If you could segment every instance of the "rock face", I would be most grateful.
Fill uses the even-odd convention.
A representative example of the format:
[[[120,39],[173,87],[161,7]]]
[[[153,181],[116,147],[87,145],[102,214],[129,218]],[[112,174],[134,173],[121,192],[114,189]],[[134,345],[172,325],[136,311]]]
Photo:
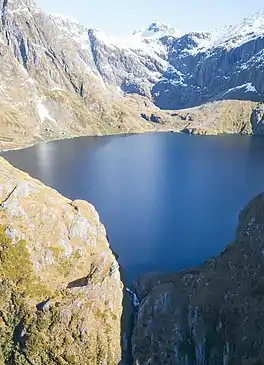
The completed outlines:
[[[135,286],[141,300],[133,337],[133,346],[134,364],[141,365],[149,364],[192,365],[206,364],[211,365],[249,365],[264,364],[264,314],[263,310],[264,292],[264,262],[263,258],[264,246],[263,234],[264,230],[264,195],[262,194],[251,201],[247,207],[240,214],[236,240],[231,244],[217,257],[209,260],[202,266],[173,275],[150,275],[143,277],[136,282]]]
[[[263,135],[264,131],[264,106],[262,105],[261,105],[254,109],[251,118],[252,130],[255,135]]]
[[[93,206],[83,201],[70,201],[55,191],[9,165],[4,159],[0,158],[0,364],[28,365],[61,364],[101,364],[117,365],[121,359],[121,323],[123,291],[118,264],[109,247],[106,237],[106,233]]]

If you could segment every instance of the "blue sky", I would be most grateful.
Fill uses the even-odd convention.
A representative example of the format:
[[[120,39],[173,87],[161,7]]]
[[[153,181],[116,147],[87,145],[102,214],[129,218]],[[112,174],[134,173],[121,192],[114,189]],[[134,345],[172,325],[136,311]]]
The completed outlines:
[[[183,33],[196,30],[208,30],[241,21],[245,17],[251,15],[256,12],[264,9],[263,0],[188,0],[186,1],[170,0],[69,0],[37,0],[38,5],[44,10],[49,13],[58,13],[74,17],[89,28],[96,28],[121,36],[129,35],[135,29],[147,27],[150,23],[156,20],[160,20],[182,31]]]

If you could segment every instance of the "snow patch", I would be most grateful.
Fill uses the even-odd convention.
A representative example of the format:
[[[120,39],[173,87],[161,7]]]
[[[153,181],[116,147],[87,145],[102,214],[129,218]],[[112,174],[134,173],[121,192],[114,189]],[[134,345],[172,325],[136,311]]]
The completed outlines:
[[[246,92],[257,92],[256,89],[254,85],[251,84],[253,83],[248,83],[244,85],[246,86]]]
[[[62,247],[64,251],[66,256],[68,257],[72,255],[73,249],[69,242],[69,240],[64,239],[60,239],[59,243],[61,247]]]
[[[53,118],[50,115],[48,110],[42,102],[40,99],[37,103],[37,110],[42,124],[46,119],[57,124],[57,121]]]
[[[167,81],[169,82],[169,83],[175,86],[179,86],[179,85],[183,87],[187,87],[188,85],[183,82],[181,81],[183,80],[173,80],[171,79]]]
[[[223,94],[223,96],[230,93],[230,92],[240,89],[245,89],[246,92],[253,92],[257,93],[257,91],[254,85],[251,84],[253,83],[246,83],[241,85],[240,85],[233,88],[231,88]]]
[[[30,77],[25,81],[31,84],[32,85],[36,84],[35,83],[35,80]]]
[[[61,92],[62,90],[62,92],[66,90],[63,89],[58,87],[55,87],[50,90],[52,92],[56,91]]]
[[[84,32],[80,35],[79,33],[77,37],[73,38],[78,44],[80,44],[82,49],[85,50],[89,50],[90,52],[90,44],[88,36],[88,33],[86,32]]]

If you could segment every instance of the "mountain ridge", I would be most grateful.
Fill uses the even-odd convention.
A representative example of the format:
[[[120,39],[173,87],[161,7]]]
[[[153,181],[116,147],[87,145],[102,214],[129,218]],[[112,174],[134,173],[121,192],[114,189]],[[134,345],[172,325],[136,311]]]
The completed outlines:
[[[181,109],[187,107],[191,107],[211,101],[225,99],[236,99],[258,101],[263,101],[263,90],[257,79],[251,75],[252,69],[262,67],[262,57],[264,30],[264,12],[259,12],[234,25],[230,25],[219,29],[215,29],[210,32],[191,32],[182,35],[177,31],[161,23],[154,22],[149,27],[135,32],[129,38],[115,38],[110,35],[99,30],[89,29],[87,30],[92,49],[101,54],[101,58],[97,63],[98,70],[105,82],[110,84],[114,84],[126,93],[137,93],[149,96],[157,106],[163,109]],[[121,56],[129,60],[133,68],[127,68],[122,74],[123,63],[120,70],[115,70],[114,65]],[[210,82],[207,69],[210,69],[212,78],[218,78],[217,83],[210,91]],[[243,47],[251,47],[251,52],[243,53]],[[116,53],[112,60],[106,55]],[[141,84],[146,84],[142,91]],[[143,76],[139,76],[138,69]]]
[[[173,37],[171,28],[163,24],[152,23],[147,34],[138,31],[125,42],[119,40],[117,44],[98,31],[89,29],[77,22],[56,16],[48,16],[30,0],[0,0],[0,65],[3,70],[0,81],[0,146],[5,149],[23,146],[53,139],[74,137],[84,135],[95,135],[144,132],[151,131],[170,131],[179,132],[187,129],[192,133],[240,133],[241,129],[253,134],[251,117],[254,110],[263,99],[264,87],[261,82],[262,66],[263,61],[260,56],[264,45],[264,40],[260,37],[230,51],[216,48],[209,55],[205,52],[192,53],[207,35],[203,33],[193,33],[179,37]],[[225,99],[238,99],[242,102],[233,101],[233,112],[221,113],[226,106],[229,112],[230,102],[223,102],[221,106],[215,101]],[[245,108],[242,114],[247,116],[247,121],[239,121],[238,109]],[[221,115],[228,114],[232,124],[218,118],[219,110]],[[258,126],[263,122],[259,108],[257,120]],[[210,122],[206,120],[203,110],[207,111]],[[200,109],[186,109],[201,105]]]

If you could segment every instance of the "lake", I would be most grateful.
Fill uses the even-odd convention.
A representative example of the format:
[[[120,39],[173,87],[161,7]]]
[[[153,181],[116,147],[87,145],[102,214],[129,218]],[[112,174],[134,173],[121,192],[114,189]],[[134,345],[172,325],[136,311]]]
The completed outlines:
[[[1,154],[14,165],[27,172],[71,199],[82,199],[90,201],[98,210],[102,221],[106,226],[112,248],[119,254],[121,264],[125,273],[126,280],[130,282],[140,274],[152,271],[175,271],[199,264],[210,257],[219,253],[234,237],[238,214],[245,204],[255,195],[264,191],[264,138],[245,136],[192,136],[169,133],[154,133],[150,134],[96,137],[86,137],[40,144],[23,150],[6,152]]]

